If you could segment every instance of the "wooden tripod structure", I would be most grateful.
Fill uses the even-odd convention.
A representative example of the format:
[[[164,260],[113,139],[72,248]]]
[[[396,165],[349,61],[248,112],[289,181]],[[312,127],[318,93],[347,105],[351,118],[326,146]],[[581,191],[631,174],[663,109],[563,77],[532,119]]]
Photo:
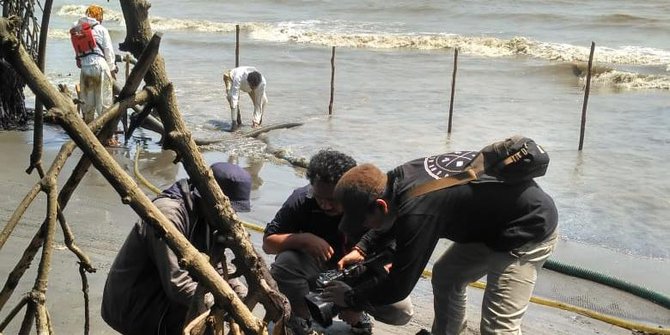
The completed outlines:
[[[71,99],[58,92],[46,79],[16,33],[23,21],[18,15],[0,19],[0,54],[24,80],[47,109],[47,115],[63,128],[72,140],[63,146],[47,171],[42,168],[41,153],[41,141],[36,141],[28,173],[37,168],[40,179],[23,200],[0,233],[0,250],[19,222],[24,212],[41,191],[47,194],[48,202],[45,220],[7,280],[0,294],[0,311],[4,306],[40,247],[42,251],[37,279],[33,288],[0,325],[0,332],[25,305],[26,311],[20,333],[28,335],[34,320],[39,334],[53,334],[52,324],[45,304],[51,255],[57,223],[62,227],[68,248],[80,259],[82,278],[85,284],[85,272],[95,272],[88,258],[73,242],[73,238],[62,212],[75,189],[91,165],[97,169],[117,192],[123,203],[129,205],[145,221],[153,226],[180,259],[180,263],[205,287],[196,291],[203,295],[207,290],[214,295],[218,309],[210,312],[220,319],[225,312],[231,324],[231,331],[238,329],[245,334],[266,334],[268,321],[276,321],[275,334],[288,332],[284,325],[291,311],[287,299],[280,293],[262,257],[257,253],[230,202],[217,183],[181,117],[173,85],[167,77],[164,61],[158,52],[161,38],[161,33],[152,33],[148,18],[150,3],[144,0],[120,0],[128,33],[119,50],[132,53],[138,60],[116,101],[103,115],[89,124],[84,123]],[[235,255],[237,271],[231,276],[244,276],[249,288],[249,295],[242,301],[210,264],[209,258],[221,258],[221,255],[202,255],[165,217],[105,149],[99,140],[109,137],[115,129],[119,119],[127,109],[142,104],[154,105],[165,127],[163,149],[173,150],[206,203],[208,219],[230,238],[229,247]],[[85,153],[60,191],[57,182],[59,173],[72,152],[77,147]],[[194,330],[194,334],[202,331],[205,318],[198,318],[186,328]],[[263,305],[265,314],[261,321],[250,312],[259,303]],[[41,132],[41,121],[36,112],[35,132]],[[143,79],[146,85],[142,90],[136,91]]]

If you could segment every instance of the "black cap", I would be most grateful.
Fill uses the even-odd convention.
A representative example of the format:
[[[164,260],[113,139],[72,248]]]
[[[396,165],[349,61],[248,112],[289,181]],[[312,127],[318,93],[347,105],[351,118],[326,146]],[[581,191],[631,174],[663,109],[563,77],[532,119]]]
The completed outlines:
[[[235,164],[224,162],[220,162],[210,165],[215,178],[224,193],[229,199],[233,208],[238,212],[250,212],[250,195],[252,184],[252,180],[251,176],[246,170]]]

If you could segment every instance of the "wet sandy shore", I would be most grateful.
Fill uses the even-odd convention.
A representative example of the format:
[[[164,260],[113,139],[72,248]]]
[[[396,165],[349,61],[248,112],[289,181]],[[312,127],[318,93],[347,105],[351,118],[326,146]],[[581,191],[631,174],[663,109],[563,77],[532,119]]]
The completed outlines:
[[[118,249],[136,218],[135,214],[129,207],[122,204],[118,195],[95,169],[91,169],[74,194],[64,212],[76,238],[75,242],[88,254],[98,272],[88,275],[91,315],[91,334],[115,334],[99,317],[99,306],[106,275]],[[59,230],[49,281],[48,305],[56,334],[73,334],[82,332],[84,320],[84,306],[77,260],[63,245],[62,234]],[[38,180],[36,172],[31,175],[25,173],[32,148],[32,135],[28,132],[0,132],[0,154],[4,158],[0,170],[0,220],[4,226],[22,199]],[[524,334],[567,334],[571,335],[588,334],[631,334],[631,331],[588,318],[578,314],[535,304],[531,304],[524,321]],[[266,162],[263,166],[263,173],[255,176],[255,187],[251,197],[255,204],[254,211],[242,217],[247,221],[259,223],[269,219],[281,204],[281,200],[263,201],[263,199],[283,199],[281,195],[290,193],[289,185],[302,178],[284,165]],[[44,195],[40,195],[27,211],[23,219],[0,252],[0,278],[4,282],[45,216],[46,204]],[[421,279],[412,295],[415,306],[415,317],[407,326],[393,327],[375,323],[375,334],[414,334],[422,328],[429,328],[432,317],[432,298],[429,279]],[[152,165],[151,173],[145,175],[162,188],[184,173],[170,163],[170,153],[145,156],[140,167]],[[37,258],[20,283],[11,299],[0,313],[0,318],[4,319],[8,312],[32,286],[36,277]],[[468,309],[469,321],[467,334],[476,334],[482,293],[480,289],[470,288]],[[44,155],[45,169],[49,166],[64,139],[57,135],[47,139]],[[117,160],[132,177],[133,157],[124,150],[110,149]],[[75,152],[64,169],[60,179],[61,186],[82,153]],[[348,327],[338,321],[327,333],[334,334],[348,334]],[[3,334],[17,333],[23,313],[11,323]],[[252,232],[252,240],[259,246],[260,233]],[[221,157],[211,153],[204,156],[210,162]]]

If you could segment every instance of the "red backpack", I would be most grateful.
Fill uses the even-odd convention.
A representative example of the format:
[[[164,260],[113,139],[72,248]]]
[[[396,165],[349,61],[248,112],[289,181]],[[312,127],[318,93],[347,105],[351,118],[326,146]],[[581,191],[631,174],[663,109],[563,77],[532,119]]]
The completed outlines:
[[[81,67],[80,58],[88,55],[96,53],[95,49],[97,45],[97,43],[93,34],[93,27],[98,24],[94,22],[93,26],[86,22],[84,22],[70,29],[70,36],[73,47],[75,51],[77,64],[78,67]]]

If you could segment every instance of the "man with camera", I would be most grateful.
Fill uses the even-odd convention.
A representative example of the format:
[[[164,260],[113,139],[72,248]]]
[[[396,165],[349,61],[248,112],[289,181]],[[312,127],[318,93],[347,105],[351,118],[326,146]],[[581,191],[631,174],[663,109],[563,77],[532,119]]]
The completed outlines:
[[[360,308],[361,306],[392,303],[408,296],[419,279],[439,239],[446,238],[454,242],[433,265],[434,319],[431,334],[448,335],[460,334],[465,327],[466,286],[486,275],[487,284],[482,305],[481,334],[521,334],[521,320],[528,306],[539,270],[552,252],[557,238],[557,211],[552,198],[541,189],[531,177],[543,173],[542,167],[533,166],[533,159],[528,157],[529,147],[525,146],[515,154],[521,159],[503,159],[502,164],[512,163],[511,171],[517,180],[502,180],[481,174],[482,169],[462,169],[482,157],[486,161],[491,156],[478,156],[476,152],[464,151],[416,159],[385,173],[372,164],[364,164],[351,169],[340,179],[334,191],[335,198],[343,206],[344,216],[341,225],[343,231],[365,227],[371,229],[362,238],[353,252],[343,258],[339,266],[362,260],[365,252],[381,241],[391,238],[396,239],[396,250],[388,277],[372,289],[360,290],[341,281],[333,281],[326,286],[322,298],[344,308]],[[454,182],[433,187],[422,187],[426,185],[436,185],[440,179]],[[527,170],[535,174],[525,179],[522,172]],[[489,151],[494,155],[505,150]],[[535,152],[546,155],[541,149]]]
[[[280,291],[290,300],[292,315],[289,325],[296,334],[315,334],[314,325],[305,298],[309,293],[317,288],[316,280],[319,275],[329,270],[336,269],[337,261],[348,252],[364,231],[344,235],[338,228],[342,213],[341,209],[333,200],[333,190],[340,177],[348,170],[357,165],[355,160],[349,156],[337,151],[328,149],[320,151],[311,157],[306,173],[310,185],[296,189],[276,214],[275,218],[267,225],[263,239],[263,249],[266,253],[277,255],[271,267],[271,272],[278,285]],[[360,334],[371,333],[372,324],[366,314],[362,313],[362,309],[342,309],[339,313],[340,318],[352,326],[352,331]],[[386,318],[381,314],[372,314],[379,320],[386,323],[408,322],[412,314],[411,303],[407,300],[393,306],[392,312],[384,311],[390,315]]]

